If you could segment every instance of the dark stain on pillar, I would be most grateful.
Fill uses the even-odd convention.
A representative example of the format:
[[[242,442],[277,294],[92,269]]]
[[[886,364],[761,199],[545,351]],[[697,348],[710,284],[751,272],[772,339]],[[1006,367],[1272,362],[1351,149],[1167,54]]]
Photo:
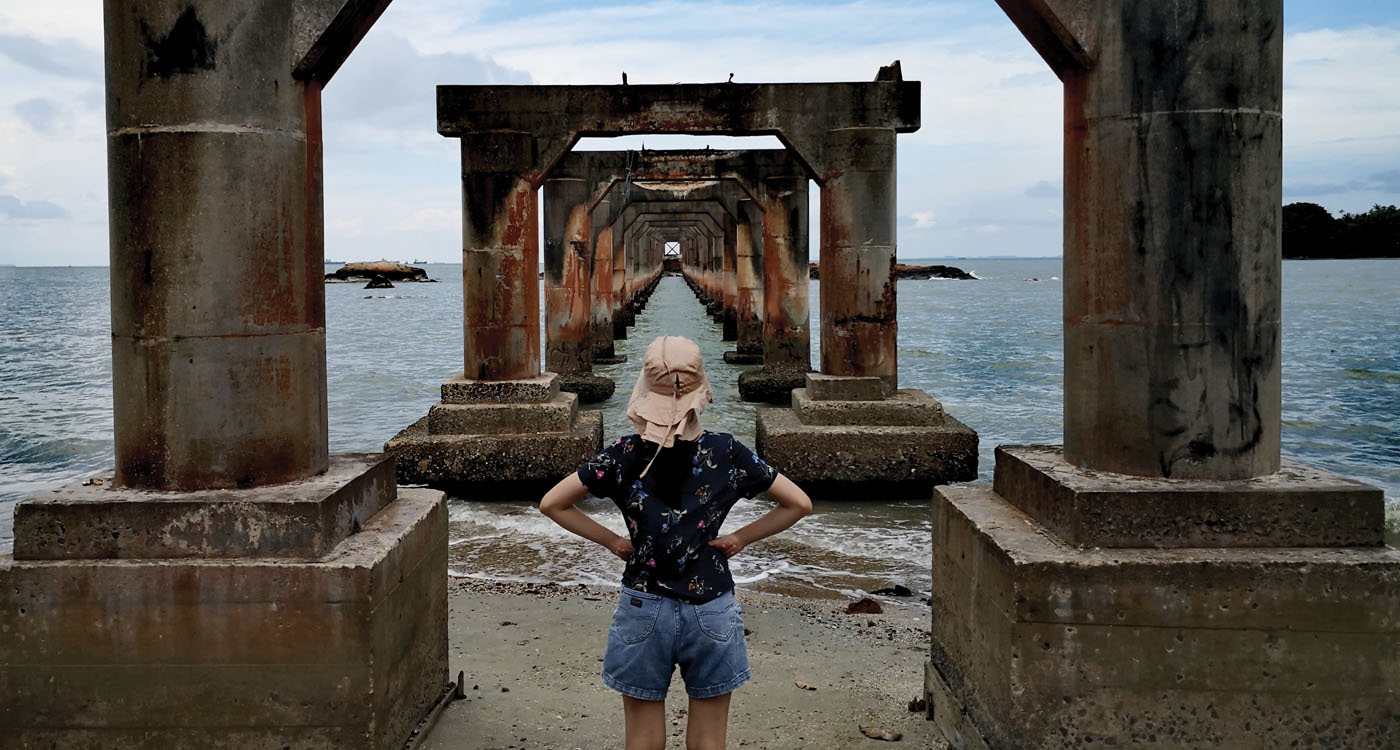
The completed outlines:
[[[499,214],[507,209],[507,200],[514,188],[516,176],[508,173],[477,173],[467,175],[467,183],[470,187],[466,192],[464,203],[468,237],[479,238],[494,236],[494,224]]]
[[[166,78],[175,75],[215,69],[218,41],[210,36],[192,5],[179,16],[169,32],[159,39],[153,37],[147,23],[143,19],[141,26],[147,53],[146,73],[148,77]]]

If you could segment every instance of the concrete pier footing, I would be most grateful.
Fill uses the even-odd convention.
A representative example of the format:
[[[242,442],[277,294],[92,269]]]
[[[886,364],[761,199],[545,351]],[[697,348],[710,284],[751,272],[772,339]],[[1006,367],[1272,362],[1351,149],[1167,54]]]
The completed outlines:
[[[599,412],[579,412],[577,395],[561,391],[559,375],[545,372],[537,378],[496,381],[477,381],[458,376],[442,386],[442,400],[430,409],[429,414],[400,432],[385,444],[385,451],[395,455],[398,481],[403,484],[426,484],[469,497],[503,492],[529,496],[576,469],[599,450],[602,439],[602,418]]]
[[[891,489],[926,498],[932,484],[976,479],[978,439],[976,433],[944,412],[940,404],[923,392],[912,388],[891,393],[881,377],[842,377],[805,373],[806,386],[791,391],[791,408],[759,408],[756,423],[756,451],[795,482],[823,493],[830,492],[854,498],[879,486],[882,498]]]
[[[1061,748],[1116,745],[1258,748],[1292,746],[1390,748],[1400,728],[1400,552],[1381,545],[1380,490],[1292,463],[1275,475],[1229,482],[1138,478],[1084,470],[1064,462],[1059,447],[999,447],[996,490],[985,486],[939,487],[933,502],[932,657],[925,668],[929,713],[955,748]]]
[[[793,390],[804,386],[810,369],[803,367],[768,366],[766,363],[762,368],[741,373],[738,379],[738,389],[742,400],[750,402],[766,403],[778,405],[790,403]],[[730,361],[730,356],[725,354],[726,361]]]
[[[331,456],[327,474],[259,489],[161,492],[119,487],[108,474],[103,485],[64,487],[16,506],[16,555],[0,559],[0,630],[0,747],[130,748],[240,748],[245,747],[398,748],[439,697],[447,680],[446,507],[442,492],[395,488],[392,462],[383,456]]]

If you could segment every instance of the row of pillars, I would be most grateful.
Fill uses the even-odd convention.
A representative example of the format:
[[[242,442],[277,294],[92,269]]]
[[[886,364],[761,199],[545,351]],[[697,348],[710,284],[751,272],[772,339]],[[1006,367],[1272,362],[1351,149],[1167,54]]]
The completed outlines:
[[[137,92],[111,115],[110,132],[115,427],[118,474],[125,485],[166,489],[255,486],[316,474],[327,467],[323,294],[320,289],[321,234],[319,89],[312,80],[292,95],[268,99],[259,113],[268,124],[251,136],[235,127],[173,133],[159,125],[174,117]],[[1217,190],[1240,192],[1228,216],[1164,199],[1151,205],[1126,186],[1132,174],[1149,174],[1174,186],[1164,165],[1078,157],[1069,160],[1066,272],[1066,450],[1078,465],[1141,475],[1240,477],[1269,473],[1278,467],[1277,121],[1263,118],[1263,140],[1226,139],[1238,152],[1221,164],[1246,164],[1261,176],[1238,186],[1220,177]],[[537,377],[543,371],[539,333],[537,198],[551,164],[540,160],[553,142],[520,130],[484,132],[455,124],[458,110],[500,118],[512,107],[457,106],[454,92],[481,87],[446,87],[439,92],[440,132],[462,140],[464,325],[464,375],[482,381]],[[893,386],[897,376],[895,261],[895,127],[845,127],[822,131],[819,140],[821,190],[821,372],[833,375],[877,375]],[[763,343],[765,362],[808,362],[806,284],[807,176],[770,178],[762,183]],[[606,341],[607,316],[625,312],[613,296],[639,290],[637,268],[614,264],[605,302],[606,241],[575,201],[560,217],[578,278],[584,261],[573,242],[592,242],[591,281],[556,302],[584,307],[576,297],[588,287],[589,333]],[[207,190],[188,190],[188,174],[164,167],[191,149],[198,151]],[[1070,143],[1108,138],[1129,125],[1086,116]],[[142,54],[115,48],[107,57],[119,74]],[[1189,243],[1180,242],[1169,216],[1193,216]],[[1155,218],[1147,225],[1107,221],[1118,212]],[[553,87],[529,87],[518,96],[568,97]],[[1247,225],[1270,228],[1231,243],[1230,232]],[[1161,332],[1145,350],[1133,331]],[[246,285],[204,283],[214,277],[246,280]],[[1228,389],[1206,395],[1206,383],[1232,383]],[[1180,334],[1200,331],[1201,348]],[[649,107],[639,86],[627,95]],[[272,211],[296,221],[263,220]],[[1117,153],[1106,145],[1088,153]]]
[[[722,323],[724,340],[737,342],[735,353],[772,369],[810,370],[808,177],[791,174],[765,177],[757,184],[742,188],[734,182],[714,183],[682,194],[632,185],[626,205],[616,188],[598,197],[591,196],[587,179],[573,176],[550,177],[544,184],[546,369],[564,375],[590,372],[594,363],[615,361],[614,340],[625,336],[642,296],[663,270],[666,243],[678,245],[680,270],[715,319]],[[663,160],[684,154],[694,160],[694,152],[652,152],[649,158]],[[893,353],[876,352],[875,361],[893,362]]]

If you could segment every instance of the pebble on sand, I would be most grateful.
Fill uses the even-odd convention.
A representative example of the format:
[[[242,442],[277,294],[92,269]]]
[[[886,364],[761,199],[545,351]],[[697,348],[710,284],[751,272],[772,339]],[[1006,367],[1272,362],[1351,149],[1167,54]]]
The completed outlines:
[[[846,612],[848,614],[881,614],[883,609],[879,602],[869,597],[862,597],[861,599],[848,605]]]

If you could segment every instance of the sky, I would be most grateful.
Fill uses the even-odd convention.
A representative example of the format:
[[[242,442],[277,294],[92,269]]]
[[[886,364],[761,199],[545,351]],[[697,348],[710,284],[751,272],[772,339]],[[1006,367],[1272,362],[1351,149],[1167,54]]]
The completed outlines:
[[[901,59],[905,79],[922,81],[922,129],[898,138],[899,257],[1057,256],[1061,248],[1061,85],[992,0],[913,2],[809,0],[760,4],[701,0],[598,2],[579,0],[395,0],[323,92],[327,259],[391,259],[460,262],[461,221],[458,142],[436,134],[434,87],[439,84],[591,84],[619,82],[624,70],[632,84],[717,81],[772,82],[871,80],[880,66]],[[108,256],[101,0],[6,0],[0,6],[0,265],[106,265]],[[1285,0],[1284,200],[1317,202],[1335,213],[1400,203],[1400,3],[1393,0]],[[777,147],[773,138],[651,136],[585,140],[579,148]]]

